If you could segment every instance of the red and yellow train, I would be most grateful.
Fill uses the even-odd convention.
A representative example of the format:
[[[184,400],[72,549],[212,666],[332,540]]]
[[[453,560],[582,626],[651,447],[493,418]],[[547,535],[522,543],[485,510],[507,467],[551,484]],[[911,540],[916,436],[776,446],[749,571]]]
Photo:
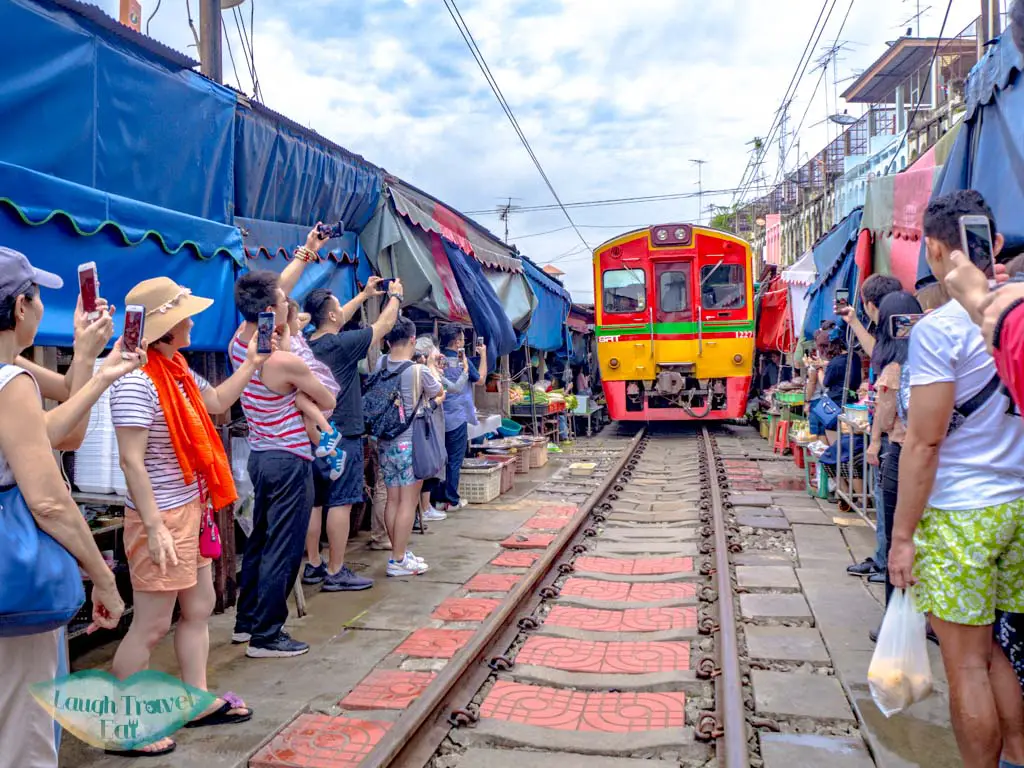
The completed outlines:
[[[683,224],[665,224],[627,233],[598,246],[593,255],[598,356],[609,415],[615,421],[672,421],[740,419],[745,413],[754,355],[753,257],[748,243],[735,235],[702,226]]]

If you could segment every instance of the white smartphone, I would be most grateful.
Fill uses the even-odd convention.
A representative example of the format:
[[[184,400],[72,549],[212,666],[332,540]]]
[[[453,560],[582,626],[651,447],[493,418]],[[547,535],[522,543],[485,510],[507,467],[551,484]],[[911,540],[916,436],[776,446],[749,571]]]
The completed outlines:
[[[121,339],[122,357],[127,358],[134,356],[141,345],[144,333],[145,307],[141,305],[126,305],[125,312],[124,327]]]
[[[91,318],[97,314],[97,303],[99,295],[99,287],[96,262],[85,262],[78,267],[79,284],[83,310]]]

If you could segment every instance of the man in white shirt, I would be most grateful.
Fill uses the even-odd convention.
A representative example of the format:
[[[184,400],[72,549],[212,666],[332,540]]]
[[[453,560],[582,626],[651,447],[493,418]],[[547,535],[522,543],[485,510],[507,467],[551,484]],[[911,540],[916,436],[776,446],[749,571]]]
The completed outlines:
[[[1009,662],[992,640],[996,611],[1024,612],[1024,421],[1008,412],[1009,401],[999,388],[995,365],[980,332],[962,306],[952,300],[920,321],[910,335],[910,401],[908,431],[900,461],[900,484],[889,563],[891,582],[899,589],[913,584],[918,607],[927,614],[940,642],[949,685],[951,717],[964,765],[970,768],[1024,765],[1024,712],[1020,686]],[[979,193],[968,189],[933,199],[924,216],[927,261],[940,284],[951,268],[950,252],[960,248],[959,219],[965,215],[986,215],[996,233],[992,212]],[[997,254],[1004,241],[997,233],[993,240]]]

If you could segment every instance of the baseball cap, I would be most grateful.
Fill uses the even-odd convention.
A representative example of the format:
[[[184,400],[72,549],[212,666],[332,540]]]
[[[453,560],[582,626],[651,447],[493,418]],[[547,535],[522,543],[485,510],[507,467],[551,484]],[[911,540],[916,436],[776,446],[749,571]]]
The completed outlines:
[[[30,284],[34,284],[51,289],[60,289],[64,285],[62,278],[53,273],[35,268],[24,254],[9,248],[0,247],[0,301],[4,300],[18,292],[23,290]]]

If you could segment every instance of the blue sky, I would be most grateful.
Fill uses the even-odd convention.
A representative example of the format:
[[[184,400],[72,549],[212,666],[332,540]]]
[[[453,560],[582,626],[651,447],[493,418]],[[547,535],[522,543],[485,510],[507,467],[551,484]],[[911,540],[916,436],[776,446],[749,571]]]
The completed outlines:
[[[463,0],[459,5],[500,86],[563,201],[697,192],[697,170],[691,159],[702,159],[705,190],[734,188],[745,170],[749,140],[766,134],[821,7],[818,0]],[[520,206],[544,205],[554,202],[486,84],[441,0],[255,0],[255,58],[266,104],[464,211],[491,209],[509,197]],[[553,262],[567,272],[566,283],[578,301],[592,300],[589,256],[560,211],[512,213],[509,230],[519,249],[540,263]],[[840,81],[870,64],[904,31],[901,23],[915,12],[914,0],[856,0],[842,38],[852,44],[839,63]],[[572,214],[591,247],[633,227],[699,218],[697,198],[666,202],[578,210]],[[196,56],[183,2],[164,0],[149,33],[171,46]],[[946,34],[966,28],[979,8],[976,1],[955,0]],[[223,14],[244,91],[252,92],[231,13]],[[825,143],[827,126],[805,127],[800,139],[802,152],[819,151]],[[795,124],[809,102],[818,74],[805,78],[793,106]],[[934,3],[921,32],[937,35],[945,3]],[[840,0],[821,43],[834,41],[847,4]],[[809,124],[824,120],[827,113],[823,88],[810,108]],[[504,226],[494,214],[475,217],[501,236]],[[99,0],[99,6],[116,16],[119,0]],[[225,50],[225,80],[234,87],[237,83]],[[143,0],[143,19],[151,14],[157,0]],[[731,196],[708,196],[703,202],[727,204]],[[836,111],[830,86],[828,112]],[[242,7],[248,20],[251,0]]]

